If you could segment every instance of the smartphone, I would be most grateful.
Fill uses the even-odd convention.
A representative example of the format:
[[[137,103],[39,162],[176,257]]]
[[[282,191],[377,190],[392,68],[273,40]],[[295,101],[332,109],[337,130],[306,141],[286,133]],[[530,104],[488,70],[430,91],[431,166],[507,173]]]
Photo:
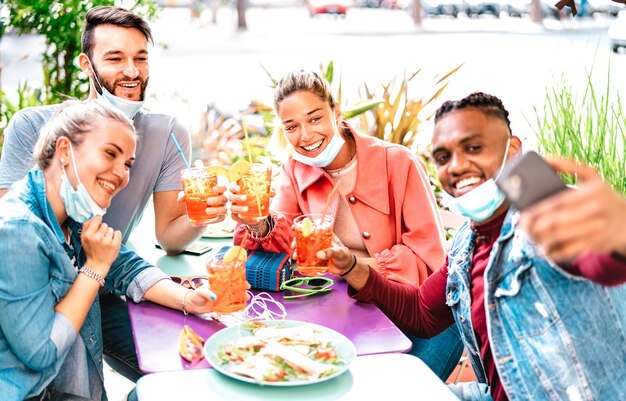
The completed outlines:
[[[196,241],[188,246],[183,252],[186,253],[194,255],[201,255],[210,251],[213,247],[209,244],[205,242]],[[155,243],[156,248],[162,249],[160,245],[161,244]]]
[[[513,206],[519,210],[523,210],[534,204],[559,192],[567,188],[566,184],[562,181],[558,174],[540,155],[533,151],[530,151],[518,156],[506,164],[496,181],[497,185],[505,195],[507,199]]]

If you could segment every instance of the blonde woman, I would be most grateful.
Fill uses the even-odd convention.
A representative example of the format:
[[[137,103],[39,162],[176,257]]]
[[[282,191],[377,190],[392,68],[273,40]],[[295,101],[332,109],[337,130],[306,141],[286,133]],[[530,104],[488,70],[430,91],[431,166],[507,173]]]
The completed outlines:
[[[145,299],[170,307],[197,313],[210,311],[212,293],[205,287],[192,291],[175,284],[165,274],[122,246],[122,233],[102,222],[102,217],[115,195],[128,183],[131,167],[135,159],[136,139],[132,122],[120,112],[92,101],[69,101],[64,103],[43,130],[35,148],[34,154],[37,165],[25,178],[15,183],[0,201],[0,318],[0,392],[3,400],[18,401],[26,399],[101,400],[106,399],[103,383],[102,338],[98,292],[105,285],[117,295],[124,295],[138,302]]]

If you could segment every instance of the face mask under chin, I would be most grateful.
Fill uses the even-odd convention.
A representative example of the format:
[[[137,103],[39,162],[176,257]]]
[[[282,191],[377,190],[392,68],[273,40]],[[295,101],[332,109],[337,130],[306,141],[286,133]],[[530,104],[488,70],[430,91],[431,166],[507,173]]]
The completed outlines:
[[[68,216],[78,223],[83,223],[96,215],[101,216],[105,214],[106,210],[98,205],[88,192],[80,180],[71,143],[70,146],[70,152],[73,163],[75,173],[78,184],[75,190],[67,177],[64,166],[63,169],[60,190],[60,195]]]
[[[99,80],[92,63],[90,62],[90,67],[92,71],[94,80],[100,88],[101,93],[97,93],[98,101],[105,106],[112,107],[124,113],[128,118],[132,120],[139,110],[143,107],[144,101],[136,101],[123,98],[115,95],[108,90],[106,88]]]
[[[325,167],[332,163],[339,153],[345,142],[342,136],[337,132],[323,151],[315,157],[308,157],[299,153],[294,149],[292,155],[293,159],[304,164],[316,167]]]

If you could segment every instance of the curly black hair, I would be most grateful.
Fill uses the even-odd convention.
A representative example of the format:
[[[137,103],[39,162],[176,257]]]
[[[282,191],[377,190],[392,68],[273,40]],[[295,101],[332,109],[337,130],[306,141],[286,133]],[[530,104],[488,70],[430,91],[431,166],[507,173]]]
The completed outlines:
[[[444,102],[437,110],[435,116],[435,124],[448,113],[454,110],[457,110],[472,107],[479,109],[485,114],[499,118],[506,122],[509,132],[512,132],[511,129],[509,117],[509,113],[505,108],[501,100],[495,96],[481,92],[475,92],[460,100]]]

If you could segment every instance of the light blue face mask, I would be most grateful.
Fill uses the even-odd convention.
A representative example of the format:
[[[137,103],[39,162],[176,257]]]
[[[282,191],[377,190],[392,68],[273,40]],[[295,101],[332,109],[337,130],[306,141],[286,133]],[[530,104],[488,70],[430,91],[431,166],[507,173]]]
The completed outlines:
[[[109,107],[113,107],[119,110],[132,120],[138,111],[143,107],[144,101],[135,101],[119,97],[112,94],[100,83],[90,61],[90,67],[92,70],[93,76],[96,82],[100,87],[103,94],[97,93],[98,101],[102,104]]]
[[[494,182],[500,174],[506,162],[506,157],[510,141],[509,137],[505,149],[505,154],[499,170],[495,178],[491,178],[469,192],[456,198],[443,191],[442,203],[449,208],[452,213],[467,217],[476,222],[483,222],[493,215],[502,204],[505,198],[503,194]]]
[[[78,183],[76,191],[72,186],[65,172],[64,166],[61,180],[60,193],[61,198],[64,204],[67,215],[75,221],[81,224],[90,219],[96,215],[101,216],[105,214],[106,209],[102,208],[95,202],[81,182],[79,178],[72,148],[70,142],[70,150],[75,173]]]
[[[337,156],[345,142],[342,136],[338,133],[336,133],[331,140],[326,148],[319,154],[315,157],[308,157],[301,154],[294,150],[292,154],[293,159],[302,163],[308,165],[316,167],[325,167],[329,165]]]

